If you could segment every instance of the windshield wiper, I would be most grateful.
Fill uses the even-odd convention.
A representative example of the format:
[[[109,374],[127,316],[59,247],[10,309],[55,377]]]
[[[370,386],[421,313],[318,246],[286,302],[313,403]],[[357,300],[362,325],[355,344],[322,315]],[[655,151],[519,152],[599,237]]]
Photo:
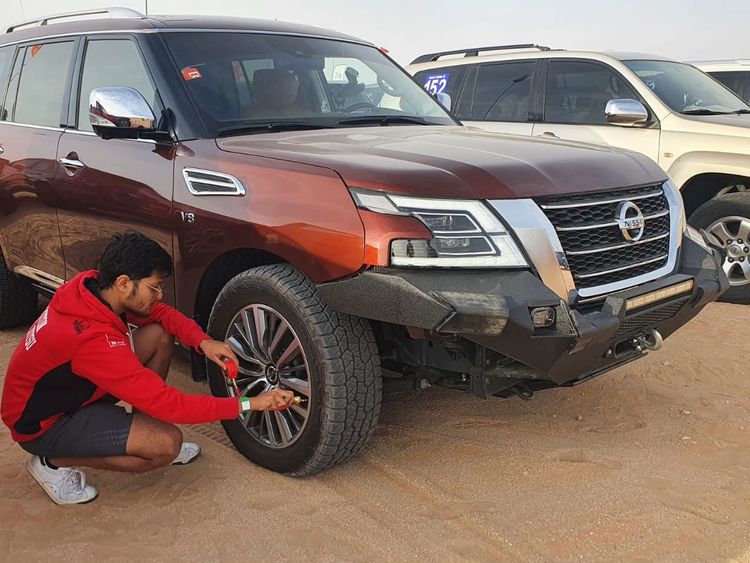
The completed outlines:
[[[734,111],[730,113],[737,114],[750,114],[750,109],[746,109],[742,108],[744,109],[739,109],[735,111]]]
[[[696,109],[683,111],[680,113],[687,115],[726,115],[734,112],[717,111],[713,110],[705,109]]]
[[[326,129],[335,127],[330,125],[316,124],[308,122],[266,122],[268,123],[250,124],[245,126],[221,128],[217,131],[219,137],[235,135],[261,133],[288,131]]]
[[[342,126],[347,125],[372,124],[384,126],[395,124],[408,124],[431,125],[432,123],[420,117],[412,116],[384,115],[377,116],[365,115],[363,116],[343,119],[336,122]]]

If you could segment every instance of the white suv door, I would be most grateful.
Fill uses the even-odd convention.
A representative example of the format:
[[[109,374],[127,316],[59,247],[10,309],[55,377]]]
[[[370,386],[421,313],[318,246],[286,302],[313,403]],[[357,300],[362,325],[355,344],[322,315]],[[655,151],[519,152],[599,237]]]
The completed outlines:
[[[600,145],[605,145],[639,151],[658,163],[660,132],[656,118],[650,111],[652,122],[649,126],[623,126],[608,123],[605,118],[605,109],[607,102],[613,99],[634,99],[643,102],[638,95],[622,77],[606,64],[592,61],[563,59],[552,59],[547,61],[546,79],[543,84],[544,103],[543,120],[533,125],[532,134],[573,140]]]
[[[532,85],[537,64],[537,60],[524,60],[522,61],[486,63],[478,66],[475,84],[468,85],[470,89],[467,94],[471,100],[469,107],[464,106],[465,116],[458,116],[465,125],[480,127],[489,131],[514,134],[531,135],[533,125],[528,116],[532,110]]]

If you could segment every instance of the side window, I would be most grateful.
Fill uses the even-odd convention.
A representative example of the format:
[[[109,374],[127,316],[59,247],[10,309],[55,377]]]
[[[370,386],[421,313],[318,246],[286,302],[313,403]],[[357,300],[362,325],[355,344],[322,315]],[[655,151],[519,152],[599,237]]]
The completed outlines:
[[[536,61],[521,62],[494,64],[487,64],[480,67],[476,86],[472,116],[472,120],[480,120],[516,122],[527,122],[530,106],[532,77],[535,69]]]
[[[747,102],[750,102],[750,72],[715,72],[710,75],[719,81]]]
[[[742,87],[742,91],[741,89],[743,99],[750,105],[750,71],[747,72],[742,72],[742,81],[741,79]]]
[[[92,131],[88,116],[90,95],[93,89],[101,87],[130,87],[138,90],[149,104],[158,118],[158,110],[156,102],[156,92],[145,67],[138,49],[133,41],[125,39],[95,40],[87,42],[80,88],[78,107],[78,129],[84,131]]]
[[[0,48],[0,107],[2,107],[6,94],[6,89],[5,89],[7,82],[13,55],[15,51],[15,46],[9,46],[7,47]]]
[[[414,80],[433,96],[438,93],[445,93],[451,96],[454,105],[456,102],[466,75],[467,66],[450,66],[452,67],[436,68],[419,72],[414,75]]]
[[[10,93],[6,104],[10,121],[26,124],[54,127],[60,127],[66,85],[69,75],[74,42],[65,42],[40,44],[27,47],[20,61],[14,68],[12,80],[18,82],[18,90],[14,106],[11,110]]]
[[[441,68],[435,68],[428,70],[422,70],[414,75],[414,80],[432,95],[443,93],[448,94],[451,98],[451,113],[461,119],[467,119],[472,116],[466,115],[462,115],[462,107],[467,105],[459,103],[459,97],[463,84],[466,79],[467,65],[460,66],[449,66]]]
[[[601,65],[585,62],[560,61],[550,60],[545,94],[545,121],[555,123],[586,124],[607,124],[604,113],[607,102],[612,99],[623,98],[638,99],[628,84],[611,70]]]

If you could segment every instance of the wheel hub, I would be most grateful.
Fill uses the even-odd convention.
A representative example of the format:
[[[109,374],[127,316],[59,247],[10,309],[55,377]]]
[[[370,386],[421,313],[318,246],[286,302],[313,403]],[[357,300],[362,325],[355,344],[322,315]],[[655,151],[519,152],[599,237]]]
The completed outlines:
[[[729,257],[734,258],[738,258],[744,254],[742,247],[736,244],[732,244],[727,247],[727,252]]]
[[[266,378],[269,383],[276,386],[279,382],[279,378],[278,369],[274,365],[270,365],[266,367]]]
[[[719,241],[726,251],[723,267],[731,286],[740,286],[750,284],[750,220],[744,217],[730,216],[717,220],[706,229]]]

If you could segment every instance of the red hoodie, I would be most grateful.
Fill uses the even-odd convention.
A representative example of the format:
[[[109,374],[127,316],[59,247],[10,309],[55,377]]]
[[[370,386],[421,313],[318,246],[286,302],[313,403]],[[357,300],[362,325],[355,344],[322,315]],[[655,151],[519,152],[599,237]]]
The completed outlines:
[[[48,307],[31,327],[11,358],[6,375],[0,409],[3,422],[9,427],[13,439],[19,442],[30,440],[42,434],[64,413],[70,412],[110,394],[155,418],[172,423],[197,423],[237,418],[238,404],[236,398],[215,398],[210,396],[185,394],[166,384],[159,375],[143,366],[132,351],[127,326],[113,311],[86,287],[85,281],[98,279],[97,271],[87,271],[80,274],[58,289]],[[196,348],[207,336],[196,323],[169,306],[158,302],[152,307],[149,318],[128,317],[129,322],[140,325],[156,322],[186,345]]]

